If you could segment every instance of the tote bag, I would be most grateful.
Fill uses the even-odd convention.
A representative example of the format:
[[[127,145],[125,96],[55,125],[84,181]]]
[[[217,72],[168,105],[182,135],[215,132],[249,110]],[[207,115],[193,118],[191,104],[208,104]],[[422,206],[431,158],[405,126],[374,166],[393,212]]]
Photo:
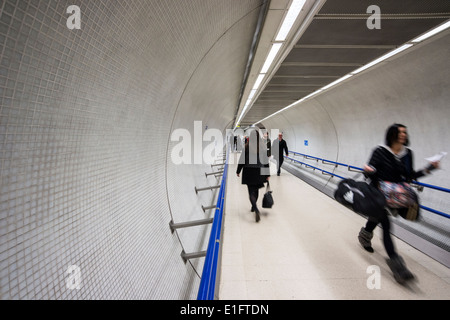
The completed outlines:
[[[262,207],[265,208],[272,208],[272,207],[274,203],[273,197],[272,195],[272,191],[271,191],[269,182],[267,182],[266,192],[265,193],[263,199]]]

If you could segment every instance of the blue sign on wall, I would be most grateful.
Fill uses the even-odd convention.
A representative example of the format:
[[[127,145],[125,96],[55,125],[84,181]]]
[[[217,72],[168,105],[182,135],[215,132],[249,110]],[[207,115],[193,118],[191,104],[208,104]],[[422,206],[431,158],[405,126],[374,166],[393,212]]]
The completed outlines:
[[[308,140],[304,140],[304,145],[307,146],[309,145],[309,141]]]

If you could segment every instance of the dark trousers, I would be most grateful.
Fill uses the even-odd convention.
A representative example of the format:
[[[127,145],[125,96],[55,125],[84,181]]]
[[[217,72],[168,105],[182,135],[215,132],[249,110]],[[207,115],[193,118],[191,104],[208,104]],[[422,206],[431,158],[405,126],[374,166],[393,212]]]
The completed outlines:
[[[284,157],[282,156],[279,158],[275,158],[275,160],[277,163],[277,174],[280,174],[281,172],[281,167],[284,161]]]
[[[397,254],[395,250],[394,244],[391,237],[390,230],[390,223],[389,218],[386,211],[384,211],[384,213],[381,218],[377,221],[372,221],[374,220],[369,219],[365,227],[365,230],[369,232],[373,232],[373,231],[379,223],[381,224],[383,231],[383,241],[385,249],[387,253],[390,258],[393,258],[397,256]]]
[[[252,205],[252,208],[255,209],[257,208],[257,202],[259,195],[259,190],[260,186],[256,185],[247,185],[248,188],[249,198]]]

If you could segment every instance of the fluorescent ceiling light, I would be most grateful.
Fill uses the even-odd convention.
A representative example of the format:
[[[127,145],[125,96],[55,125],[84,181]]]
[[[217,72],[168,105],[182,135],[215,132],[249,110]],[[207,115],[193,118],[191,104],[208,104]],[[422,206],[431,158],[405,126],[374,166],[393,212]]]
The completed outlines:
[[[253,124],[252,126],[255,126],[260,123],[270,118],[276,114],[273,114],[269,116]]]
[[[258,124],[290,108],[335,85],[389,58],[415,45],[410,43],[411,44],[406,44],[390,52],[362,67],[339,79],[316,91],[267,117],[255,123],[254,125]],[[284,41],[291,28],[302,8],[304,4],[305,0],[294,0],[284,22],[276,39],[276,41]],[[450,28],[450,19],[447,22],[435,28],[411,41],[413,43],[419,43],[449,28]],[[267,72],[281,45],[278,48],[274,54],[276,44],[275,43],[266,62],[267,65],[272,53],[273,55],[272,60],[264,73]],[[295,19],[293,17],[295,11],[296,13]],[[265,69],[266,65],[262,68]]]
[[[293,0],[288,11],[281,27],[276,37],[275,41],[280,42],[285,41],[307,0]],[[261,72],[256,81],[245,106],[241,114],[237,123],[239,123],[244,114],[246,110],[250,105],[252,99],[256,93],[260,86],[266,74],[269,70],[273,63],[277,55],[283,44],[284,43],[274,43],[262,68]]]
[[[257,121],[254,125],[258,124],[274,116],[291,108],[298,104],[327,89],[349,78],[353,76],[352,74],[349,74],[345,76],[324,87],[317,90],[297,101],[278,111],[263,119],[258,122]]]
[[[323,89],[317,89],[319,90],[315,91],[302,99],[302,100],[306,100],[319,93],[323,91]]]
[[[306,100],[339,83],[351,77],[356,74],[361,72],[369,68],[374,65],[379,63],[411,47],[414,44],[406,44],[394,50],[383,56],[364,66],[337,80],[331,83],[326,86],[315,91],[303,98],[282,109],[267,117],[254,124],[258,124],[274,116],[279,113],[284,111]]]
[[[343,81],[344,81],[349,78],[353,76],[352,74],[349,74],[333,82],[322,88],[321,89],[322,91],[334,86]]]
[[[284,108],[277,112],[283,112],[287,110],[304,101],[306,99],[304,98],[301,99],[291,104]]]
[[[252,90],[249,95],[248,100],[248,101],[252,101],[251,100],[255,95],[257,91],[258,90]]]
[[[413,43],[417,43],[429,38],[436,34],[445,30],[450,27],[450,20],[445,23],[432,30],[413,40],[412,41]]]
[[[252,99],[253,98],[249,97],[248,100],[247,100],[242,112],[241,113],[239,117],[237,123],[236,121],[236,125],[235,129],[240,122],[244,115],[251,103]],[[254,96],[254,93],[253,94]]]
[[[354,75],[363,71],[397,54],[411,47],[414,44],[406,44],[396,49],[381,57],[362,67],[350,73],[353,75]]]
[[[278,34],[275,40],[276,41],[285,41],[294,24],[304,5],[306,1],[307,0],[293,0],[293,1],[290,7]]]
[[[253,90],[257,90],[261,84],[265,76],[265,74],[260,74],[257,79],[254,85]]]
[[[274,44],[273,44],[268,56],[263,67],[261,71],[261,73],[267,73],[269,69],[277,55],[282,45],[282,43],[276,43]]]

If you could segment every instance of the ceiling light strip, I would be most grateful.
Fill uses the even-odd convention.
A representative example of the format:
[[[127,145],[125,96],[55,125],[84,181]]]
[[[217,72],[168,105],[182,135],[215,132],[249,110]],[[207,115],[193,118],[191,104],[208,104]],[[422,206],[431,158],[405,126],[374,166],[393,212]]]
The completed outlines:
[[[406,44],[402,46],[377,59],[362,67],[350,73],[353,75],[357,74],[381,62],[405,50],[413,46],[413,44]]]
[[[274,43],[265,62],[261,71],[262,74],[266,74],[270,68],[277,55],[283,44],[284,43]]]
[[[285,41],[302,9],[305,4],[306,0],[293,0],[286,16],[278,34],[275,40],[276,41]]]
[[[388,59],[393,56],[398,54],[410,48],[416,44],[421,42],[439,33],[444,31],[450,27],[450,19],[448,21],[435,28],[420,36],[406,44],[390,52],[360,68],[341,78],[320,89],[301,99],[282,109],[255,123],[254,125],[258,124],[300,103],[323,91],[328,89],[351,77],[380,63]]]
[[[417,43],[421,42],[435,35],[436,34],[441,32],[445,30],[450,27],[450,20],[449,20],[445,23],[444,23],[419,37],[410,42]]]
[[[287,14],[277,35],[275,40],[277,43],[273,43],[272,47],[260,73],[260,74],[252,90],[258,90],[265,76],[271,67],[283,44],[290,32],[306,2],[306,0],[293,0],[291,4]],[[239,119],[236,123],[236,127],[237,127],[245,112],[249,105],[248,101],[239,118]],[[249,102],[253,97],[253,94],[252,96],[248,98]]]

